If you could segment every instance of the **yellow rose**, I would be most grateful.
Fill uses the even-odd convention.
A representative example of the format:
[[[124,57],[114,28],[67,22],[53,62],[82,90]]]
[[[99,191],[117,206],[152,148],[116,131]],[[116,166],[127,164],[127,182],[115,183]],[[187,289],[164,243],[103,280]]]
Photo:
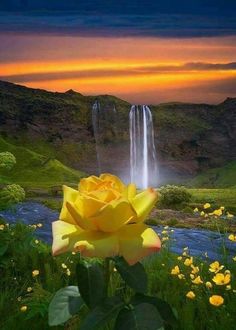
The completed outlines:
[[[82,179],[77,190],[71,188],[66,186],[63,187],[64,195],[63,206],[58,221],[53,222],[52,226],[53,236],[53,245],[52,247],[53,255],[57,255],[69,251],[80,252],[82,256],[89,257],[99,257],[104,258],[119,255],[124,257],[129,264],[133,264],[148,255],[160,249],[161,243],[155,231],[144,224],[143,222],[155,204],[158,196],[156,191],[150,188],[137,194],[135,185],[131,183],[127,186],[116,176],[109,174],[102,174],[98,177],[92,176]]]

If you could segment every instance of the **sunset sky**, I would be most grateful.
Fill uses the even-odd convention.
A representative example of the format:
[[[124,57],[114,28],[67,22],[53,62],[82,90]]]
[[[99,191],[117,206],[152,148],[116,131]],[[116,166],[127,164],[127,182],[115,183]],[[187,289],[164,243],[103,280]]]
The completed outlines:
[[[220,103],[227,97],[236,97],[236,1],[168,1],[156,3],[156,1],[117,1],[87,1],[80,4],[74,0],[43,1],[23,0],[3,0],[0,4],[0,79],[36,88],[41,88],[54,91],[63,91],[73,89],[85,95],[112,94],[134,103],[156,104],[161,102],[178,101]]]

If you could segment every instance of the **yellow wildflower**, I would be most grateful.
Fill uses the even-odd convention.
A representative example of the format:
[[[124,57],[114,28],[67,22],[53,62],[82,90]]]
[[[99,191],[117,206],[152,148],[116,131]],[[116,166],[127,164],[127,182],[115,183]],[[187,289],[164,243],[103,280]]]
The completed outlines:
[[[160,233],[162,233],[164,235],[168,234],[168,231],[164,230]]]
[[[211,289],[213,286],[211,282],[207,281],[205,284],[208,289]]]
[[[4,226],[5,228],[4,224],[1,224],[0,226],[0,230],[4,230]]]
[[[72,251],[72,255],[76,255],[76,252]]]
[[[188,251],[188,247],[184,247],[183,250],[184,251]]]
[[[228,237],[228,239],[234,242],[236,242],[236,235],[232,234],[231,233]]]
[[[20,311],[22,312],[26,312],[27,310],[27,306],[25,305],[23,306],[21,306]]]
[[[203,212],[202,210],[200,213],[201,216],[204,216],[205,214],[204,210]]]
[[[198,276],[193,280],[192,281],[193,284],[198,284],[196,285],[201,284],[203,283],[203,282],[200,276]]]
[[[39,228],[41,228],[43,226],[42,223],[38,223],[37,226]]]
[[[229,219],[234,217],[234,215],[228,212],[227,213],[227,218]]]
[[[186,258],[184,262],[184,265],[187,266],[191,266],[193,262],[193,257],[189,258]]]
[[[231,285],[226,285],[226,290],[231,290]]]
[[[71,275],[71,271],[67,268],[66,271],[66,273],[69,277]]]
[[[226,209],[224,208],[226,207],[222,206],[219,208],[223,211]]]
[[[65,269],[67,268],[67,265],[64,263],[62,263],[61,266],[64,270]]]
[[[178,278],[181,279],[185,279],[185,278],[184,274],[178,274]]]
[[[199,267],[196,266],[196,267],[193,265],[191,265],[192,270],[191,273],[194,274],[198,273],[199,271]]]
[[[194,299],[195,297],[195,293],[193,291],[189,291],[186,295],[186,297],[190,299]]]
[[[34,242],[36,243],[34,244],[39,244],[39,240],[36,239]]]
[[[171,271],[171,275],[176,275],[180,274],[180,270],[178,266],[175,266]]]
[[[167,226],[164,227],[165,230],[169,228],[168,224]]]
[[[222,211],[221,209],[218,209],[213,211],[213,215],[220,216],[221,216],[223,212]]]
[[[19,301],[19,303],[22,299],[22,297],[20,295],[18,298],[17,296],[17,301]]]
[[[187,256],[188,255],[186,251],[185,250],[182,254],[183,256]]]
[[[212,280],[217,284],[215,285],[225,285],[229,283],[231,279],[231,275],[229,274],[224,275],[223,273],[217,273],[213,278]]]
[[[174,231],[174,229],[170,229],[172,230],[169,232],[173,233]]]
[[[33,270],[32,272],[32,276],[35,277],[39,275],[39,270]]]
[[[194,274],[190,274],[190,278],[193,279],[195,278]]]
[[[162,239],[163,243],[164,241],[168,241],[169,239],[169,237],[163,237]]]
[[[222,265],[220,266],[219,262],[218,261],[214,261],[216,262],[211,263],[209,267],[209,271],[215,273],[217,273],[225,267]]]
[[[198,208],[196,208],[192,211],[195,213],[197,213],[199,211]]]
[[[235,256],[231,259],[234,261],[236,261],[236,256]]]
[[[209,203],[205,203],[203,207],[205,208],[203,209],[207,209],[211,207],[211,204]]]
[[[177,258],[178,260],[182,260],[182,256],[178,256]],[[235,258],[236,258],[236,257],[235,256]]]
[[[223,304],[224,302],[224,298],[222,296],[216,295],[212,295],[209,299],[210,304],[212,304],[212,305],[217,307]]]
[[[32,290],[32,287],[28,287],[27,290],[27,292],[32,292],[33,288]]]

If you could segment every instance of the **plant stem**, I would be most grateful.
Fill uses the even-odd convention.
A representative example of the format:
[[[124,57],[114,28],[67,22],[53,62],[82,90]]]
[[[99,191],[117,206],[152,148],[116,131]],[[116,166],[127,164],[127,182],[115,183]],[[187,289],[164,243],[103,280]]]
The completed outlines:
[[[104,292],[106,297],[108,297],[109,292],[109,288],[110,274],[111,276],[110,271],[110,259],[108,258],[106,258],[104,262],[104,272],[105,284],[105,288]]]

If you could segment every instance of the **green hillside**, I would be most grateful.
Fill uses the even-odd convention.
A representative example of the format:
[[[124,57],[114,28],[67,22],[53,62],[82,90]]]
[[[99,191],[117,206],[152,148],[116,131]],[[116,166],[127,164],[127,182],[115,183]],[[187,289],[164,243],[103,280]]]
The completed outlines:
[[[59,185],[63,183],[73,183],[78,182],[81,177],[85,175],[84,173],[70,168],[64,165],[59,161],[55,159],[51,159],[30,150],[24,147],[16,146],[7,142],[2,138],[0,138],[0,152],[8,151],[14,154],[17,162],[13,169],[9,171],[5,171],[1,173],[0,179],[0,183],[21,183],[24,187],[31,186],[42,186]]]
[[[233,161],[228,163],[228,164],[224,166],[219,168],[209,169],[195,177],[194,179],[190,180],[188,184],[193,187],[208,187],[217,188],[230,187],[234,186],[236,189],[236,161]]]

